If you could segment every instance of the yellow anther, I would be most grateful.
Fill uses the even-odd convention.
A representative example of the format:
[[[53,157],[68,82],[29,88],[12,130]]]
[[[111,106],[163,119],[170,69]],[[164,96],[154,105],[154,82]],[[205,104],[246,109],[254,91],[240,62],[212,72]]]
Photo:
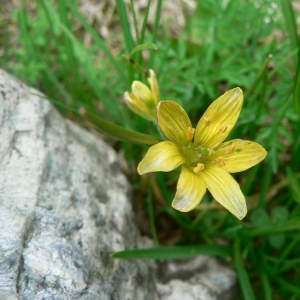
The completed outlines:
[[[192,170],[197,174],[199,174],[204,168],[204,164],[200,163],[196,164],[198,165]]]
[[[219,157],[217,158],[216,159],[216,163],[218,167],[224,167],[225,166],[225,162],[223,158],[224,157]]]
[[[191,141],[193,139],[195,131],[195,128],[189,127],[188,126],[187,135],[186,133],[187,139]]]
[[[231,143],[227,148],[226,146],[225,154],[230,154],[234,152],[235,151],[235,147],[233,143]]]
[[[219,130],[221,133],[225,133],[228,128],[228,126],[226,125],[224,125],[220,127]]]
[[[211,124],[211,120],[209,118],[205,117],[204,116],[204,121],[206,126],[209,126]]]

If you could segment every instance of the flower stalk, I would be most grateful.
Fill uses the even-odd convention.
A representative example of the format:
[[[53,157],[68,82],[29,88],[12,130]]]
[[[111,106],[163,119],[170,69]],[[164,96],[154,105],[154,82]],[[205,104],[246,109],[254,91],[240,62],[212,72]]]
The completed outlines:
[[[114,124],[98,116],[83,108],[82,107],[80,114],[83,116],[91,123],[103,132],[116,139],[133,143],[137,144],[148,145],[153,145],[162,141],[160,138],[153,137],[153,136],[141,133],[136,131],[130,130],[120,126]]]

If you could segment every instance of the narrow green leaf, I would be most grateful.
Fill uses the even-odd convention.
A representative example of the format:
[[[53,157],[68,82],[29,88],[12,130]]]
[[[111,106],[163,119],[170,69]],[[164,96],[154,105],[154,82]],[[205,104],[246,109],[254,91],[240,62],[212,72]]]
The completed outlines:
[[[143,22],[143,23],[141,31],[141,37],[139,42],[142,43],[144,42],[144,39],[147,26],[148,19],[150,6],[151,0],[148,0],[147,8],[145,12],[145,16]]]
[[[300,48],[298,49],[299,53],[298,58],[299,56],[298,65],[295,82],[294,89],[294,103],[296,110],[300,116]]]
[[[298,48],[299,46],[299,40],[297,30],[297,25],[295,16],[292,5],[292,1],[288,0],[280,0],[282,11],[286,24],[287,29],[290,37],[293,48],[294,49]]]
[[[266,272],[262,271],[261,274],[261,278],[264,290],[264,299],[267,300],[272,300],[272,291],[270,281]]]
[[[243,299],[248,300],[254,300],[256,299],[254,295],[254,294],[247,271],[243,264],[240,251],[240,247],[239,240],[235,240],[234,251],[234,262],[236,270],[238,275],[239,281],[243,295]]]
[[[268,72],[268,67],[270,62],[272,58],[272,54],[269,54],[265,60],[258,73],[252,84],[248,90],[246,92],[244,96],[247,102],[248,97],[253,94],[255,89],[261,80],[265,77],[267,72]]]
[[[134,47],[134,41],[131,32],[130,28],[130,24],[127,13],[124,1],[122,0],[116,0],[117,8],[120,19],[122,26],[125,43],[127,52],[130,52]]]
[[[291,169],[292,168],[287,167],[287,171],[286,169],[289,185],[289,186],[291,190],[293,195],[293,199],[300,204],[300,184],[299,180],[297,176]]]
[[[152,32],[153,32],[152,37],[152,42],[156,44],[158,33],[159,24],[161,17],[162,4],[163,0],[158,0],[157,5],[156,15],[155,19],[154,28]],[[150,63],[148,64],[152,65],[153,63],[154,58],[153,51],[150,55]]]
[[[150,225],[151,228],[152,238],[154,242],[154,244],[157,248],[159,246],[159,242],[157,236],[155,222],[155,217],[153,203],[152,190],[150,182],[148,182],[148,191],[147,195],[148,205],[148,209]]]
[[[140,51],[142,51],[146,49],[151,50],[158,50],[158,48],[155,44],[151,43],[145,43],[137,46],[131,51],[130,56],[131,57],[133,57],[133,55]]]
[[[140,41],[138,27],[138,23],[135,9],[134,4],[134,0],[130,0],[130,7],[132,12],[134,24],[135,31],[136,37],[136,39],[139,43]]]
[[[245,229],[245,235],[253,237],[256,236],[267,235],[272,234],[283,233],[296,230],[300,231],[300,217],[296,218],[295,218],[276,224],[272,224],[264,226],[260,228],[255,229],[247,231]]]
[[[127,250],[119,252],[113,254],[113,257],[117,258],[132,259],[180,259],[194,257],[200,255],[206,255],[213,256],[226,257],[232,254],[232,248],[228,246],[219,245],[215,245],[211,244],[212,245],[205,245],[185,246],[163,247],[151,248],[143,249]]]

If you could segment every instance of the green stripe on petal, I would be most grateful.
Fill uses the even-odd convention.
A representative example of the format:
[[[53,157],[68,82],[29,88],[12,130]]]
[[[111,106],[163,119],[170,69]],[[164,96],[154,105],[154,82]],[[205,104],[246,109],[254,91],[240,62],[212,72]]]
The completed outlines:
[[[204,181],[208,189],[216,201],[218,202],[227,209],[239,219],[243,219],[247,212],[247,210],[245,198],[241,190],[239,185],[231,175],[226,171],[221,168],[214,166],[212,166],[199,173],[199,175]]]
[[[265,149],[259,144],[248,140],[235,139],[231,141],[224,143],[215,149],[216,153],[212,156],[222,156],[225,164],[222,168],[227,171],[231,173],[240,172],[246,170],[262,161],[266,157],[267,153]]]
[[[138,168],[138,174],[142,175],[149,172],[163,171],[164,172],[172,171],[173,170],[185,162],[184,158],[179,151],[179,150],[175,144],[169,141],[164,141],[150,147],[143,160],[139,163]]]
[[[158,103],[157,110],[157,114],[158,124],[160,128],[166,137],[173,142],[179,146],[186,145],[188,141],[187,136],[189,126],[192,127],[190,120],[187,114],[183,108],[179,104],[174,101],[166,100],[167,101],[162,101]]]
[[[187,212],[195,208],[199,204],[203,197],[206,191],[206,186],[203,180],[193,172],[189,169],[183,165],[182,169],[177,186],[177,191],[174,199],[172,203],[173,208],[183,212]]]
[[[206,148],[213,148],[217,146],[224,141],[231,131],[235,124],[239,116],[242,107],[243,101],[243,91],[239,88],[235,88],[228,91],[221,96],[210,105],[201,118],[198,123],[196,129],[194,141],[195,145],[200,146],[200,145]]]

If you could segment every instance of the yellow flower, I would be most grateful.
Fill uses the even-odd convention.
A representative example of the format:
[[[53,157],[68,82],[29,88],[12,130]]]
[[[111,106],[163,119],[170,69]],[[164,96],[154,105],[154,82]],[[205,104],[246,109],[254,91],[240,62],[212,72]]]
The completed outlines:
[[[150,88],[142,82],[138,81],[134,81],[132,84],[132,93],[125,92],[124,97],[125,102],[132,111],[146,119],[151,120],[156,120],[156,107],[160,100],[160,95],[159,88],[155,73],[153,70],[149,70],[150,77],[148,77],[148,81],[150,85]]]
[[[138,171],[140,175],[150,172],[161,171],[168,172],[182,165],[182,169],[177,186],[177,191],[172,204],[173,208],[183,212],[191,211],[199,204],[205,193],[207,188],[216,200],[238,218],[242,219],[247,213],[246,201],[239,185],[229,173],[241,172],[255,165],[264,159],[267,154],[264,148],[255,142],[237,139],[222,143],[232,130],[239,116],[243,102],[243,93],[239,87],[228,91],[212,103],[198,122],[196,129],[194,129],[188,116],[182,107],[174,101],[161,101],[157,108],[157,115],[158,125],[168,140],[151,146],[143,159],[138,166]]]

